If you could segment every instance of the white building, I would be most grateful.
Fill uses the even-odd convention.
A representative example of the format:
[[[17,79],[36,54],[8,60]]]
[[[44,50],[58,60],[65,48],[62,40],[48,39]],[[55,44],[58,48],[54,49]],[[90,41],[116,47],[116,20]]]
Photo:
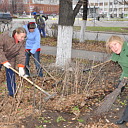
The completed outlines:
[[[51,4],[54,5],[52,4],[57,5],[59,4],[59,0],[32,0],[34,4]]]
[[[128,15],[128,2],[126,3],[125,4],[124,0],[88,0],[89,4],[88,2],[89,13],[94,13],[92,12],[97,13],[105,15],[103,16],[112,17],[120,17],[124,16],[123,17]],[[78,1],[79,0],[73,0],[73,1],[75,5]]]
[[[93,8],[91,7],[96,7],[98,8],[99,6],[99,13],[102,14],[106,15],[107,17],[111,16],[112,17],[120,17],[124,16],[128,14],[128,4],[127,6],[124,2],[124,0],[89,0],[89,7]]]

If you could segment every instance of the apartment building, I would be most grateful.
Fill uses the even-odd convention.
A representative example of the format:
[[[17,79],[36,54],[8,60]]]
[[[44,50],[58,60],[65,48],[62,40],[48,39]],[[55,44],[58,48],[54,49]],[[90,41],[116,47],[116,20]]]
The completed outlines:
[[[29,11],[29,13],[34,12],[40,12],[40,11],[46,14],[58,14],[59,12],[59,1],[57,0],[24,0],[25,7],[25,11],[28,13]]]
[[[9,11],[14,14],[14,13],[18,13],[23,14],[21,13],[26,12],[26,14],[29,14],[33,12],[38,12],[42,11],[43,13],[50,14],[58,14],[59,12],[59,0],[0,0],[0,11]],[[128,1],[126,0],[88,0],[88,11],[89,9],[88,13],[97,13],[105,16],[106,17],[123,17],[128,15]],[[78,0],[73,0],[73,5],[75,6],[77,4]]]
[[[128,3],[123,0],[89,0],[89,8],[98,8],[98,12],[99,14],[103,14],[108,17],[110,16],[111,17],[123,17],[127,15],[128,13]]]
[[[128,15],[128,1],[126,0],[88,0],[88,10],[89,12],[87,13],[97,13],[105,16],[106,17],[123,17]],[[77,4],[78,0],[73,0],[74,5]]]
[[[58,14],[59,12],[59,0],[0,0],[0,11],[9,11],[13,14],[17,14],[18,13],[22,14],[24,12],[27,14],[29,14],[36,11],[37,12],[38,12],[42,11],[43,13],[50,14]]]

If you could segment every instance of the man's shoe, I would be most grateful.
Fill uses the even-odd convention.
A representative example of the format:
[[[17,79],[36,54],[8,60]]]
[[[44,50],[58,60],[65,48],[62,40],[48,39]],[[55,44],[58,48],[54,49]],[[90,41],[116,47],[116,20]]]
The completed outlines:
[[[120,125],[126,122],[122,119],[121,119],[117,121],[116,120],[115,124]]]

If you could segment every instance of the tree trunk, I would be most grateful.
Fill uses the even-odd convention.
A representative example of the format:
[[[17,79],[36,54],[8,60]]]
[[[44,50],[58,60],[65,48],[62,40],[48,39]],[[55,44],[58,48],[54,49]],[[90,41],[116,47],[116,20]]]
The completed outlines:
[[[57,47],[57,54],[56,61],[56,65],[62,67],[68,65],[71,61],[71,54],[72,40],[73,30],[73,26],[65,26],[59,25],[58,28],[58,37],[57,42],[58,40]]]
[[[83,9],[83,20],[81,26],[80,36],[79,40],[80,42],[84,42],[86,38],[85,37],[86,24],[87,20],[88,4],[88,0],[84,0]]]
[[[56,64],[58,66],[64,67],[65,66],[69,64],[71,60],[71,54],[72,40],[73,30],[73,26],[75,19],[76,16],[79,11],[79,10],[82,5],[83,0],[79,0],[76,6],[73,11],[73,7],[72,3],[73,3],[72,1],[74,0],[60,0],[59,9],[59,19],[58,32],[57,47]]]
[[[81,28],[80,32],[80,36],[79,40],[80,42],[84,42],[86,38],[85,36],[86,24],[87,20],[82,20]]]

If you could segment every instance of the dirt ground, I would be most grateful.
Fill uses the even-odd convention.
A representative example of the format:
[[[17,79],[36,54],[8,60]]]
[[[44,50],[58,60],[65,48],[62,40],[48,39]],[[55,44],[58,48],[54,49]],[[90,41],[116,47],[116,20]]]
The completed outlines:
[[[128,91],[128,87],[126,84],[125,90],[119,95],[109,111],[101,114],[94,114],[94,113],[99,105],[106,95],[110,94],[116,87],[118,82],[121,71],[120,67],[115,63],[111,62],[92,70],[87,72],[83,72],[83,68],[87,68],[100,63],[101,62],[95,62],[87,60],[77,60],[73,59],[72,62],[73,62],[71,66],[73,70],[63,70],[59,68],[52,66],[55,61],[55,56],[49,56],[41,54],[41,64],[43,64],[44,73],[44,77],[40,78],[33,75],[28,79],[30,80],[50,94],[56,94],[54,97],[47,101],[44,100],[47,96],[34,86],[25,80],[21,79],[18,75],[16,78],[17,84],[17,92],[14,98],[8,96],[6,87],[5,72],[4,68],[2,68],[0,76],[0,80],[1,84],[0,89],[0,128],[127,128],[128,124],[119,125],[115,125],[115,121],[117,121],[122,115],[124,109],[127,103],[128,96],[127,95]],[[94,50],[99,49],[105,52],[105,47],[102,41],[98,47],[96,43],[88,43],[88,46],[84,44],[79,45],[76,41],[73,45],[73,47],[81,48],[86,47],[89,49]],[[31,59],[31,71],[34,75],[36,72],[32,58]],[[53,40],[50,42],[54,42]]]
[[[102,52],[106,52],[105,42],[101,41],[95,41],[91,40],[93,41],[89,40],[91,41],[87,40],[83,43],[79,43],[79,41],[74,39],[73,41],[72,48],[75,49],[79,49],[91,51]],[[50,37],[49,39],[49,37],[41,40],[43,41],[41,43],[42,45],[55,46],[57,45],[57,39],[55,38]]]

